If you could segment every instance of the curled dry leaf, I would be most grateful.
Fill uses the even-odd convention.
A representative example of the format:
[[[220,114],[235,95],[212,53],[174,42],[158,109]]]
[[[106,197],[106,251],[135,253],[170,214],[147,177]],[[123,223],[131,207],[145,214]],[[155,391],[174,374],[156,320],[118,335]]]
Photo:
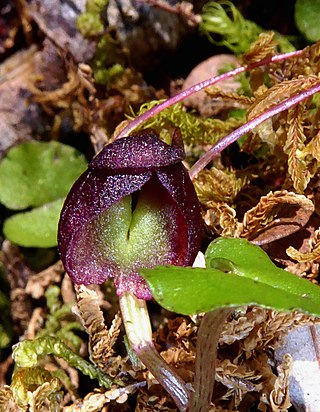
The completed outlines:
[[[1,411],[12,412],[22,412],[22,408],[19,408],[14,399],[13,396],[12,392],[9,386],[5,385],[0,387],[0,409]]]
[[[319,384],[320,378],[319,355],[319,348],[320,328],[318,324],[313,326],[304,326],[293,331],[288,334],[285,341],[282,346],[278,348],[275,355],[276,359],[281,361],[284,354],[289,353],[293,357],[292,370],[289,382],[291,402],[298,411],[318,412],[320,401]],[[314,333],[311,332],[313,328]]]
[[[248,309],[245,311],[238,311],[234,313],[232,318],[227,322],[225,322],[221,333],[219,343],[222,344],[224,343],[229,345],[235,342],[245,339],[257,325],[258,328],[260,323],[261,324],[265,321],[266,317],[266,310],[262,308],[258,307],[253,307]]]
[[[300,263],[304,263],[311,262],[316,260],[319,261],[320,257],[320,229],[319,229],[314,232],[312,237],[309,240],[309,251],[304,252],[306,253],[301,252],[293,247],[292,246],[287,249],[286,252],[291,258],[299,262]]]
[[[12,378],[12,382],[10,387],[11,391],[6,391],[5,396],[8,396],[7,401],[8,401],[7,405],[8,409],[1,409],[2,410],[16,412],[22,412],[27,410],[37,412],[47,410],[48,407],[44,408],[44,404],[50,397],[50,404],[54,409],[58,407],[59,394],[62,387],[61,381],[57,378],[52,376],[48,371],[37,367],[32,368],[17,368],[14,373]],[[0,395],[0,408],[1,408],[3,399],[2,400]],[[15,403],[18,407],[10,409]]]
[[[99,412],[103,410],[103,407],[112,401],[114,401],[119,404],[126,402],[128,395],[132,394],[142,387],[147,384],[144,382],[140,382],[121,388],[115,388],[105,392],[98,390],[94,392],[88,394],[84,399],[77,402],[78,404],[71,405],[64,408],[62,412],[77,412],[81,407],[81,411],[90,412]]]
[[[228,237],[239,237],[240,231],[240,224],[236,217],[236,211],[226,203],[216,203],[212,202],[212,206],[206,211],[204,217],[204,221],[210,231],[213,230],[217,234],[221,236]]]
[[[89,335],[89,344],[90,356],[93,362],[104,372],[108,366],[107,360],[111,357],[114,352],[113,347],[120,332],[121,318],[119,314],[116,315],[109,330],[106,326],[104,320],[103,313],[100,308],[98,295],[95,291],[88,288],[83,285],[79,286],[75,285],[77,300],[77,306],[75,309],[76,314],[79,316],[85,329]]]
[[[299,157],[301,158],[305,158],[310,155],[319,162],[320,162],[320,131],[318,131],[312,139],[306,146],[302,148],[302,149],[299,153]]]
[[[278,376],[274,384],[274,388],[270,394],[269,399],[270,405],[272,409],[272,412],[282,412],[288,409],[291,405],[289,391],[289,380],[290,374],[292,367],[292,358],[289,354],[285,354],[283,358],[283,362],[277,368]]]
[[[58,378],[54,378],[49,382],[45,382],[39,386],[37,388],[32,394],[32,395],[28,400],[30,411],[42,411],[46,409],[47,403],[47,399],[50,398],[50,408],[59,408],[59,392],[62,386],[60,381]],[[53,396],[54,393],[57,396]]]
[[[262,322],[254,324],[256,325],[249,334],[247,338],[240,342],[240,345],[248,358],[253,352],[267,347],[270,348],[276,348],[282,342],[289,330],[292,330],[297,327],[303,325],[310,325],[315,322],[315,318],[297,312],[287,313],[261,309],[265,311],[265,318],[260,318]]]
[[[253,208],[245,213],[243,221],[243,226],[241,236],[246,238],[255,244],[260,245],[272,242],[292,234],[304,227],[307,223],[314,211],[314,206],[312,201],[303,195],[299,195],[293,192],[283,191],[271,192],[267,195],[262,197],[257,205]]]
[[[260,384],[261,375],[256,375],[255,371],[249,370],[245,365],[237,364],[231,362],[227,358],[221,362],[218,363],[216,370],[216,381],[221,383],[228,388],[227,392],[223,395],[222,399],[227,399],[232,397],[236,407],[240,404],[244,397],[248,392],[259,391],[261,388],[261,382]]]
[[[255,98],[244,95],[239,95],[238,93],[230,91],[230,92],[222,90],[220,87],[216,86],[211,86],[206,89],[206,91],[207,95],[212,99],[217,99],[222,100],[225,105],[229,102],[233,107],[246,108],[248,107],[254,102]],[[214,101],[216,102],[212,102],[213,105],[213,103],[217,104],[218,102]]]

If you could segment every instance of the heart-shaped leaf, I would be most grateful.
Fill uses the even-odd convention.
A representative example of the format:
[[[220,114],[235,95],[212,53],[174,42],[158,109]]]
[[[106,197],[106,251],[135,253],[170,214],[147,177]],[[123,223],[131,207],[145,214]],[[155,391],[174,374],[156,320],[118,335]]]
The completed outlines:
[[[195,268],[186,268],[170,266],[151,269],[144,269],[140,272],[147,282],[156,301],[167,309],[184,314],[191,314],[213,310],[220,307],[251,305],[257,305],[281,311],[288,311],[297,310],[314,315],[320,316],[320,288],[308,281],[276,267],[265,252],[257,246],[251,244],[244,239],[232,239],[220,238],[210,244],[206,254],[207,264],[207,269]]]
[[[6,237],[13,242],[22,246],[35,247],[49,247],[56,246],[58,220],[63,201],[72,185],[87,165],[85,157],[73,148],[57,142],[38,142],[33,141],[24,143],[11,149],[0,163],[0,202],[10,209],[15,210],[22,210],[32,207],[36,209],[15,215],[6,220],[4,224],[4,232]]]
[[[295,21],[298,28],[301,32],[308,40],[312,41],[316,41],[320,39],[320,29],[318,23],[319,14],[320,10],[320,2],[317,0],[297,0],[295,4]]]
[[[25,247],[54,247],[57,243],[57,231],[59,216],[65,199],[63,198],[36,208],[30,211],[16,214],[7,219],[4,224],[3,231],[6,238],[15,243]]]
[[[72,185],[86,167],[87,163],[83,155],[73,148],[58,142],[40,142],[33,141],[25,142],[12,148],[7,154],[0,164],[0,202],[10,209],[15,210],[21,210],[31,207],[37,207],[66,196]]]

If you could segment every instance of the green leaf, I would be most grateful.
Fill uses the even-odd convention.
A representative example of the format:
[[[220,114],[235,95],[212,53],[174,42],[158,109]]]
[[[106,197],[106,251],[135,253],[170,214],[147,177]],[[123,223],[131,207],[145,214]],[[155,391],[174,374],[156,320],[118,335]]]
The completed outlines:
[[[269,285],[277,289],[281,289],[292,294],[300,296],[304,293],[316,299],[320,299],[320,293],[320,288],[308,281],[281,269],[276,266],[265,252],[259,247],[244,239],[222,238],[218,238],[209,245],[205,254],[207,268],[212,268],[219,269],[219,261],[223,259],[229,261],[233,268],[232,272],[237,275],[245,277],[264,284]],[[320,306],[320,300],[317,302]]]
[[[7,154],[0,164],[0,202],[4,204],[7,208],[14,210],[21,210],[31,207],[37,207],[66,196],[72,185],[86,167],[87,163],[83,155],[73,148],[58,142],[39,142],[33,141],[24,143],[11,149]]]
[[[3,229],[5,237],[14,243],[24,247],[38,247],[45,248],[57,246],[57,231],[59,216],[63,205],[64,199],[59,199],[55,201],[34,209],[28,212],[20,213],[12,216],[5,221]]]
[[[297,0],[295,4],[295,21],[298,28],[303,35],[310,41],[316,41],[320,39],[320,28],[319,24],[320,6],[320,0]]]
[[[184,314],[191,314],[210,311],[222,307],[226,307],[250,305],[256,305],[281,311],[289,311],[296,310],[320,317],[320,288],[308,281],[278,268],[272,263],[268,256],[263,250],[243,239],[228,239],[220,238],[210,244],[206,256],[208,269],[196,268],[186,268],[169,266],[152,269],[144,269],[140,271],[142,275],[146,280],[156,301],[166,309]]]
[[[11,149],[0,163],[0,202],[10,209],[15,210],[22,210],[34,206],[33,210],[11,216],[4,223],[4,233],[7,238],[18,245],[28,247],[53,247],[57,245],[57,231],[59,216],[64,199],[73,184],[87,165],[85,157],[73,148],[57,142],[39,142],[33,141],[24,143]]]

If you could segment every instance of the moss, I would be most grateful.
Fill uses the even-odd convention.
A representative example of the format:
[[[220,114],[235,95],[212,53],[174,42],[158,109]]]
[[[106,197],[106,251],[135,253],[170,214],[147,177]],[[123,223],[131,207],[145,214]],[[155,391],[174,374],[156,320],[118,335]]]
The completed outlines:
[[[250,47],[251,43],[253,43],[264,30],[254,22],[244,18],[244,17],[232,2],[227,0],[222,0],[218,1],[210,1],[204,5],[201,16],[200,31],[207,35],[207,36],[214,44],[224,46],[228,48],[236,54],[241,54],[247,51]],[[285,52],[293,51],[294,47],[285,36],[276,33],[276,38],[278,42],[280,51]]]
[[[170,131],[172,127],[179,127],[181,131],[184,140],[186,144],[214,144],[222,137],[239,126],[245,121],[244,118],[237,118],[231,117],[225,120],[222,120],[214,118],[202,119],[191,113],[186,112],[182,104],[175,104],[156,115],[143,124],[142,128],[151,128],[157,131],[163,141],[170,141]],[[137,115],[139,115],[156,105],[160,103],[160,101],[152,101],[142,105]]]
[[[101,18],[101,14],[104,9],[108,4],[108,0],[87,0],[86,5],[86,11],[79,16],[77,22],[77,26],[82,35],[86,37],[97,35],[103,31],[104,27],[103,22]]]

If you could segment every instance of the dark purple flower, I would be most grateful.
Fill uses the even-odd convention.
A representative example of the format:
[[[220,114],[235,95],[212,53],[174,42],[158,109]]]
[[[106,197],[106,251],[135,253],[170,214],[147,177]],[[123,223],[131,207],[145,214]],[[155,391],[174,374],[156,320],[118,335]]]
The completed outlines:
[[[154,133],[146,132],[116,140],[107,146],[93,159],[88,168],[75,183],[66,200],[60,217],[58,237],[60,254],[66,270],[76,284],[99,284],[112,277],[119,295],[127,291],[131,292],[139,299],[150,299],[152,296],[144,280],[138,274],[139,268],[170,264],[184,266],[192,264],[200,245],[201,235],[201,220],[198,200],[188,173],[180,161],[184,158],[184,149],[173,139],[173,146],[163,143]]]

